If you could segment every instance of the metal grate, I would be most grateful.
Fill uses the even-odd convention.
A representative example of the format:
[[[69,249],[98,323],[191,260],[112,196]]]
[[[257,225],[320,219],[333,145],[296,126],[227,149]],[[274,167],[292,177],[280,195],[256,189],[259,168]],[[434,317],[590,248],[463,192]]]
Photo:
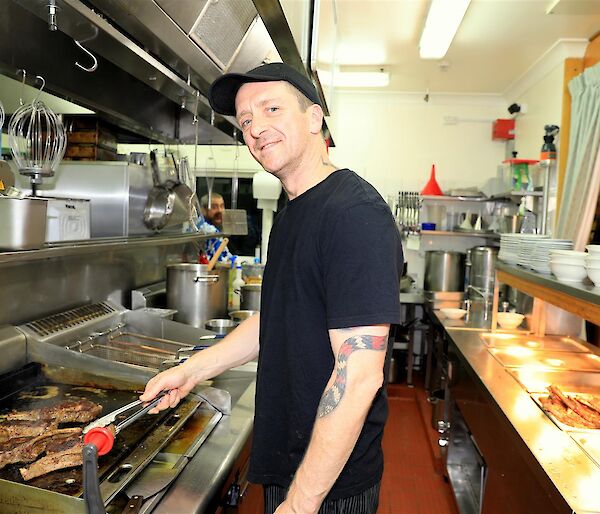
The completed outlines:
[[[223,70],[228,67],[253,20],[257,17],[257,12],[252,1],[248,0],[228,0],[226,1],[210,1],[192,28],[190,36],[198,45],[210,55]]]
[[[116,312],[115,309],[105,302],[97,303],[79,307],[25,324],[25,326],[36,334],[42,337],[57,333],[66,329],[81,325],[91,320],[99,318],[111,313]]]

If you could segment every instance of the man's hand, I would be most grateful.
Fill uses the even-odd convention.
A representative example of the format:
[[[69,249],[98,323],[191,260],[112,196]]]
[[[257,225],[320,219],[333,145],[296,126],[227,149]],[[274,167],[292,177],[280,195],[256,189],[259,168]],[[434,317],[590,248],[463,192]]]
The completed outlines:
[[[140,400],[144,402],[151,402],[161,391],[170,391],[161,400],[155,408],[149,412],[155,414],[162,410],[175,407],[194,387],[197,383],[193,376],[188,370],[184,364],[171,368],[153,377],[146,385],[144,393],[140,396]]]

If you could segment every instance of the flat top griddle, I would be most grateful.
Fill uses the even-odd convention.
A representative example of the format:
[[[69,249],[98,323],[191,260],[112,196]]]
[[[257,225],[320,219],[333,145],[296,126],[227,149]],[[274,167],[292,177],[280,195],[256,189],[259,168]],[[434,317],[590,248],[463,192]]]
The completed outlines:
[[[8,377],[4,384],[0,383],[1,390],[6,392],[0,400],[0,416],[7,414],[13,410],[28,410],[44,408],[68,399],[84,398],[101,405],[105,414],[137,399],[139,392],[113,390],[64,384],[46,378],[42,372],[42,367],[38,365],[30,365]],[[156,436],[162,430],[169,431],[169,427],[179,424],[184,416],[193,414],[200,402],[183,401],[177,409],[164,411],[157,415],[146,415],[118,434],[112,450],[106,455],[99,459],[98,477],[100,483],[116,485],[107,487],[114,496],[117,484],[121,482],[125,485],[124,476],[132,470],[132,466],[124,463],[130,461],[140,444]],[[55,471],[26,482],[22,478],[18,470],[23,464],[12,464],[0,470],[0,479],[21,483],[66,495],[78,497],[82,495],[82,466]],[[60,424],[60,428],[85,425],[86,424]],[[11,388],[8,380],[15,387]],[[8,384],[8,388],[1,387]],[[156,441],[152,444],[160,444]]]

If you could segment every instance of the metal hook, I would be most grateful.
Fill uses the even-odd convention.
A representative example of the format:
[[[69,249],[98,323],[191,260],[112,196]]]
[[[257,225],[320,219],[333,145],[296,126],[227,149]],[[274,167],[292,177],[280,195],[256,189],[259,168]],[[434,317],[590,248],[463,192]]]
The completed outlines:
[[[93,59],[93,65],[89,68],[82,66],[79,62],[75,62],[75,65],[81,69],[89,73],[90,73],[96,70],[98,66],[98,62],[96,57],[88,50],[77,40],[74,40],[74,41],[76,45]]]
[[[17,73],[22,73],[22,79],[20,95],[19,101],[21,107],[24,105],[23,97],[23,93],[25,84],[26,76],[27,73],[25,69],[21,69],[17,70]]]
[[[40,81],[42,83],[39,89],[38,93],[33,102],[33,103],[37,102],[44,88],[46,83],[44,78],[41,76],[36,76],[36,79]]]

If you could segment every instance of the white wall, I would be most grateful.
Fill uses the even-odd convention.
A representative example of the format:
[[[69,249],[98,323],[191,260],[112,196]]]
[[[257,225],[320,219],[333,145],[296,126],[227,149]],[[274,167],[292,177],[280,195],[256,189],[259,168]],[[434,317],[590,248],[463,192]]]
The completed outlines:
[[[496,177],[498,167],[504,156],[505,144],[491,140],[492,120],[501,116],[506,105],[501,97],[493,95],[459,95],[431,94],[429,102],[425,102],[423,93],[408,94],[404,93],[352,92],[337,91],[331,109],[333,115],[329,120],[336,147],[331,149],[331,159],[337,166],[352,168],[372,183],[384,197],[400,190],[421,190],[428,180],[432,163],[436,164],[437,180],[443,190],[461,187],[481,187],[487,180]]]
[[[544,126],[550,124],[561,126],[564,64],[562,61],[517,98],[516,102],[527,107],[527,112],[516,119],[516,142],[515,149],[519,152],[517,157],[529,159],[539,159],[540,152],[543,142]]]

